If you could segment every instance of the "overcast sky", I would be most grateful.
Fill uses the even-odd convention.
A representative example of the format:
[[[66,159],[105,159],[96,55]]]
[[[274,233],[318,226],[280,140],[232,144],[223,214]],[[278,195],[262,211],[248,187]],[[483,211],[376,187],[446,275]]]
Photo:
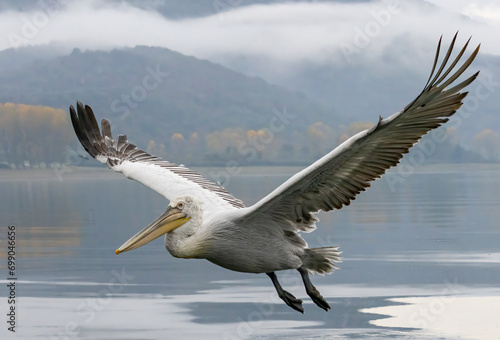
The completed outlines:
[[[427,0],[429,2],[446,9],[451,11],[455,11],[461,13],[479,21],[489,23],[497,26],[497,29],[500,21],[500,2],[496,0],[497,1],[487,0],[478,1],[462,0]]]
[[[68,3],[55,10],[40,9],[26,13],[8,11],[0,13],[0,51],[15,46],[45,44],[58,41],[69,48],[94,49],[107,49],[123,46],[145,45],[166,47],[189,55],[216,60],[228,55],[259,55],[285,61],[306,60],[322,62],[342,61],[347,53],[355,54],[363,50],[368,57],[379,58],[385,47],[397,37],[409,40],[416,49],[433,49],[441,33],[449,41],[454,33],[460,29],[460,43],[473,34],[473,44],[482,43],[482,52],[500,55],[498,36],[500,32],[500,1],[430,0],[434,5],[441,6],[443,11],[423,2],[399,0],[344,4],[318,2],[264,6],[236,7],[228,12],[215,14],[208,17],[175,21],[166,19],[156,12],[135,8],[126,4],[110,4],[104,1],[94,0]]]

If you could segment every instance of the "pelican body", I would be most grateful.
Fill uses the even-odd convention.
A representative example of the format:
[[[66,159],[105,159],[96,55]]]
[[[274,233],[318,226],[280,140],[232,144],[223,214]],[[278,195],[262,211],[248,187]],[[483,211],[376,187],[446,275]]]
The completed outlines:
[[[339,247],[309,248],[299,233],[314,231],[318,219],[314,216],[319,210],[330,211],[347,205],[374,180],[382,176],[388,168],[397,165],[402,157],[424,134],[446,122],[460,107],[468,92],[460,92],[478,76],[478,72],[457,84],[451,86],[473,61],[479,50],[479,45],[461,66],[457,66],[467,47],[470,39],[447,68],[457,35],[455,35],[437,71],[441,42],[440,38],[430,77],[422,92],[402,110],[385,119],[380,118],[373,128],[358,133],[313,164],[296,174],[254,205],[247,207],[225,189],[184,166],[165,161],[142,150],[130,143],[124,134],[113,139],[110,125],[106,118],[102,120],[100,129],[91,108],[78,102],[76,110],[70,105],[71,120],[78,139],[90,155],[110,168],[155,190],[170,201],[166,211],[148,226],[136,234],[116,250],[117,254],[138,248],[165,234],[165,247],[173,257],[205,259],[228,270],[249,273],[266,273],[271,279],[280,298],[293,309],[303,313],[302,301],[283,289],[277,279],[276,271],[295,269],[300,273],[307,293],[316,305],[328,312],[330,306],[310,281],[309,273],[331,274],[341,260]]]

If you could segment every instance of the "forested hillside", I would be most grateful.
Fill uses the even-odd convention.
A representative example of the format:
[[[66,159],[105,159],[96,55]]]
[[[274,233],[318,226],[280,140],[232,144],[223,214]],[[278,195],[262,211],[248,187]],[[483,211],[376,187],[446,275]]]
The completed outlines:
[[[197,165],[223,165],[235,160],[239,165],[262,164],[306,164],[322,156],[348,137],[374,123],[354,122],[351,116],[340,115],[300,93],[270,84],[257,77],[248,77],[211,62],[183,55],[164,48],[138,47],[105,51],[81,51],[76,49],[69,55],[53,57],[40,53],[41,58],[28,57],[30,49],[18,50],[17,61],[12,51],[0,52],[0,58],[3,62],[0,79],[0,161],[4,166],[17,167],[44,165],[73,162],[77,154],[85,154],[77,142],[68,119],[68,106],[79,100],[92,107],[98,119],[105,118],[111,121],[114,134],[127,134],[132,142],[152,153],[175,162]],[[460,146],[452,128],[443,127],[445,134],[451,136],[438,145],[434,157],[441,161],[476,161],[498,157],[497,136],[493,131],[483,130],[475,139],[470,152]],[[95,161],[79,158],[77,164],[92,165]],[[10,62],[12,67],[7,67],[4,62]]]

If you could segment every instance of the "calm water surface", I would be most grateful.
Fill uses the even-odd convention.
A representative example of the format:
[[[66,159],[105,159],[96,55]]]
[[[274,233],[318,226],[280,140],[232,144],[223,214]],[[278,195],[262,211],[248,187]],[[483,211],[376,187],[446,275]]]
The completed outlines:
[[[114,250],[164,211],[167,203],[162,197],[145,187],[104,169],[75,168],[60,179],[50,170],[0,171],[0,203],[2,290],[1,302],[2,316],[7,314],[6,225],[15,225],[17,234],[17,325],[15,334],[7,331],[5,315],[0,332],[2,339],[264,339],[343,339],[352,338],[455,339],[500,339],[497,316],[500,305],[500,209],[500,167],[496,165],[445,165],[422,167],[412,173],[391,172],[358,197],[351,206],[329,214],[321,213],[317,231],[304,236],[311,247],[338,244],[343,252],[342,269],[329,276],[312,276],[313,282],[333,308],[327,314],[308,299],[296,270],[278,273],[283,287],[304,300],[305,315],[295,312],[279,300],[267,276],[230,272],[203,260],[185,260],[172,258],[165,249],[162,238],[131,252],[116,256]],[[299,168],[245,168],[225,186],[249,206],[296,172]],[[208,175],[211,169],[197,169]]]

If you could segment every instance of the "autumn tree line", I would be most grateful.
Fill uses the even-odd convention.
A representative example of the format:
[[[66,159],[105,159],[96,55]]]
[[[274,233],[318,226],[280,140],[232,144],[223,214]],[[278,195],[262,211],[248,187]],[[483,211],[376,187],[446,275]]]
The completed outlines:
[[[68,115],[62,110],[44,106],[36,106],[20,104],[6,103],[4,104],[0,103],[0,164],[4,167],[8,166],[16,168],[34,165],[49,165],[53,163],[64,161],[65,148],[72,143],[74,137]]]
[[[314,161],[331,150],[337,145],[360,131],[372,127],[373,123],[355,122],[347,126],[331,127],[320,121],[305,127],[303,131],[286,131],[274,132],[266,126],[256,130],[239,127],[230,127],[206,133],[202,135],[195,131],[188,133],[176,132],[161,139],[156,137],[143,146],[149,153],[177,162],[198,165],[220,165],[230,161],[236,161],[239,165],[264,164],[299,164]],[[75,155],[77,144],[68,114],[63,110],[50,107],[8,103],[0,104],[0,168],[57,167],[68,162],[68,153]],[[455,129],[443,127],[446,136],[436,152],[436,158],[442,161],[500,161],[500,140],[497,133],[489,129],[485,129],[476,135],[468,149],[461,147]],[[96,165],[90,161],[78,163],[84,165]],[[81,156],[86,157],[84,151],[80,150]]]

